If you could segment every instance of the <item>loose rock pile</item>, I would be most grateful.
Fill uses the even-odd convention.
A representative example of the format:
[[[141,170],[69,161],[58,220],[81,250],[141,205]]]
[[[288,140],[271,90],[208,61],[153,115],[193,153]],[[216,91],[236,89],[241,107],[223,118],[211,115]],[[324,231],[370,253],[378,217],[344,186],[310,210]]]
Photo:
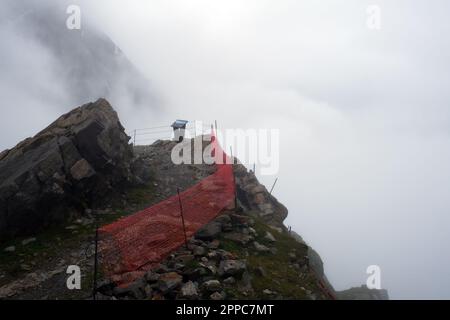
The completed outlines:
[[[147,273],[145,277],[123,288],[119,288],[110,283],[106,283],[100,288],[101,296],[106,299],[205,299],[220,300],[228,298],[227,291],[231,290],[237,290],[245,296],[253,293],[251,282],[251,277],[246,259],[237,257],[232,253],[221,248],[221,242],[217,239],[220,235],[231,239],[240,245],[244,239],[247,246],[243,246],[243,250],[253,250],[253,246],[260,246],[265,249],[257,251],[270,253],[274,249],[258,244],[255,240],[256,232],[251,226],[255,223],[250,216],[238,215],[232,212],[226,212],[202,228],[195,237],[189,240],[187,248],[185,245],[171,255],[155,269]],[[276,241],[272,234],[268,233],[267,236]]]

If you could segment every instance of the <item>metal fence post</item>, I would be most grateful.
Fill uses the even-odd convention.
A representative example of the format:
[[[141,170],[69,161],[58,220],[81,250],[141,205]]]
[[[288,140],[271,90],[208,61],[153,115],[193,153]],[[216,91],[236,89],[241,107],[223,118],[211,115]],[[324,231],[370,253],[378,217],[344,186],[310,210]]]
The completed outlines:
[[[97,216],[96,219],[96,223],[95,242],[94,263],[94,268],[93,287],[93,300],[96,300],[97,286],[97,279],[98,259],[98,225]]]
[[[178,188],[177,187],[177,192],[179,200],[180,210],[182,222],[183,229],[185,240],[186,249],[188,248],[188,244],[186,231],[184,218],[183,209],[180,193],[180,189]]]
[[[232,161],[231,167],[232,169],[233,177],[234,191],[235,199],[234,197],[235,212],[239,211],[238,210],[238,204],[237,189],[236,176],[235,178],[234,166],[235,160],[234,162],[232,146],[230,146],[230,153]]]
[[[278,178],[275,179],[277,180],[275,180],[270,192],[270,195],[272,195],[272,192],[278,180]]]

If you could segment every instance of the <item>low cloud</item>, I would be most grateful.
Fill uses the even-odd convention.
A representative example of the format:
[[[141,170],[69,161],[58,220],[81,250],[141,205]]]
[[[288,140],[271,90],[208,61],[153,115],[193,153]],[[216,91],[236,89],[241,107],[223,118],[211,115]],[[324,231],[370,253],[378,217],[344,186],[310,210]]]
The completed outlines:
[[[450,298],[450,259],[444,254],[450,250],[450,202],[446,194],[450,182],[449,92],[448,58],[450,47],[447,39],[450,23],[445,15],[450,5],[444,1],[377,1],[382,13],[381,31],[371,31],[366,26],[366,11],[369,1],[281,1],[255,0],[247,1],[175,0],[131,1],[102,0],[98,1],[79,1],[86,19],[110,36],[152,83],[152,88],[161,99],[160,110],[153,112],[118,101],[117,107],[128,130],[167,123],[177,118],[211,121],[217,119],[222,128],[275,128],[281,131],[280,178],[273,193],[289,208],[288,224],[300,233],[322,256],[328,277],[338,290],[365,283],[367,266],[375,264],[381,267],[383,285],[393,298]],[[67,93],[53,79],[51,56],[47,50],[2,29],[1,69],[0,88],[3,97],[2,116],[2,144],[8,144],[32,133],[57,115]],[[275,176],[260,177],[269,186],[274,182]],[[27,70],[35,70],[38,77],[30,78]],[[51,83],[40,90],[37,83]],[[33,111],[36,117],[23,116]],[[13,123],[10,118],[22,119]]]

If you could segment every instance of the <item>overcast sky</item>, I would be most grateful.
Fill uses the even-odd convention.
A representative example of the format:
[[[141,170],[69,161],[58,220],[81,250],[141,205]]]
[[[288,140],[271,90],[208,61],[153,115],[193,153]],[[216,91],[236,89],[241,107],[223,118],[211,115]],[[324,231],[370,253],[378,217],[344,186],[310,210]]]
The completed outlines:
[[[195,119],[209,121],[217,119],[221,128],[277,128],[281,130],[281,167],[278,175],[260,177],[268,187],[279,176],[274,195],[290,209],[287,221],[322,256],[327,276],[336,289],[340,290],[366,283],[366,267],[373,264],[381,266],[383,288],[388,288],[391,298],[450,298],[450,198],[448,194],[450,183],[450,93],[449,89],[450,22],[447,18],[450,6],[446,0],[425,1],[301,0],[157,0],[89,0],[81,3],[82,15],[112,38],[138,68],[151,80],[153,92],[159,96],[160,112],[151,106],[146,110],[134,110],[129,106],[114,105],[128,130],[162,124],[176,118]],[[52,57],[37,44],[30,55],[30,43],[23,44],[11,27],[0,30],[0,90],[1,96],[0,149],[12,146],[19,140],[38,131],[62,112],[70,110],[65,93],[51,73]],[[374,4],[381,8],[381,29],[376,31],[367,28],[367,6]]]

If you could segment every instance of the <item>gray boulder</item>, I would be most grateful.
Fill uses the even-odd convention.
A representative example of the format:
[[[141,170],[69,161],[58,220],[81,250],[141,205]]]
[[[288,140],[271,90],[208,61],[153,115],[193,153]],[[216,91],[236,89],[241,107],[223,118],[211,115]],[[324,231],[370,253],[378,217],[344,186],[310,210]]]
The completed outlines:
[[[113,295],[117,297],[129,297],[135,299],[142,299],[146,298],[147,294],[146,290],[145,289],[145,282],[141,279],[132,283],[125,287],[115,287],[113,290]]]
[[[237,260],[224,260],[220,262],[219,271],[219,275],[224,276],[241,276],[246,270],[246,265],[245,261]]]
[[[222,282],[227,285],[232,285],[236,283],[236,282],[235,278],[234,278],[230,276],[230,277],[227,278]]]
[[[193,254],[196,256],[204,256],[206,254],[206,250],[205,248],[200,246],[195,246],[193,250]]]
[[[191,281],[189,281],[183,285],[181,289],[180,296],[180,298],[185,299],[190,299],[188,300],[197,299],[199,296],[198,291],[196,285]]]
[[[212,221],[198,230],[195,236],[197,239],[204,240],[213,240],[219,236],[219,235],[222,231],[222,225],[220,222],[216,221]]]
[[[269,232],[266,232],[266,234],[264,238],[269,241],[272,242],[276,242],[276,240],[274,236]]]
[[[220,282],[217,280],[211,280],[204,282],[202,286],[203,289],[210,292],[213,292],[221,290],[222,286]]]
[[[170,272],[161,275],[158,280],[158,283],[160,291],[164,294],[178,287],[182,282],[182,276],[174,272]]]
[[[223,300],[225,299],[225,295],[224,293],[214,292],[214,293],[210,295],[210,299],[213,300]]]
[[[270,250],[270,248],[255,241],[254,244],[254,248],[255,246],[256,251],[261,252],[269,252]]]
[[[15,246],[10,246],[6,248],[3,250],[6,252],[15,252],[16,248]]]

